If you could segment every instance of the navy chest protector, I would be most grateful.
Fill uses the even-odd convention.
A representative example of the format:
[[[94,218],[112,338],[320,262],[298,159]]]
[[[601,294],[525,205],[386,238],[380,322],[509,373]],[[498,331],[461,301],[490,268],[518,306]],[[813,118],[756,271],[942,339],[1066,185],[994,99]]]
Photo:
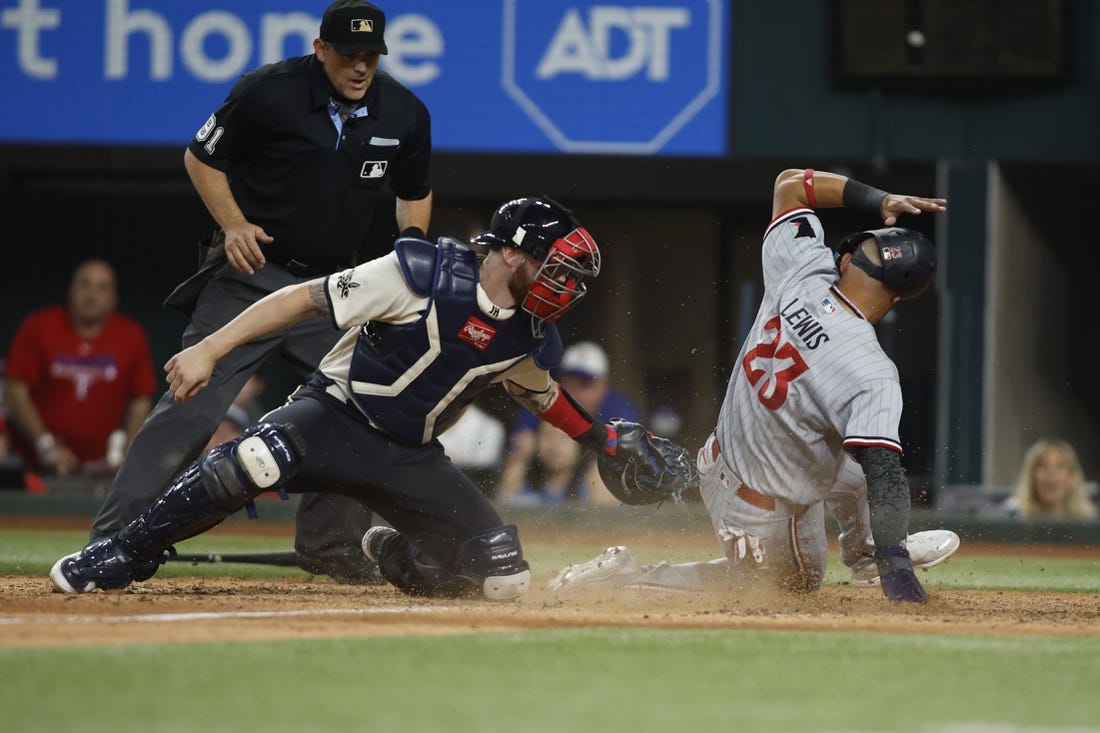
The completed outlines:
[[[361,328],[350,367],[348,388],[359,408],[386,434],[405,445],[427,444],[457,420],[463,409],[498,376],[531,354],[538,366],[548,370],[560,363],[562,347],[556,328],[549,328],[541,338],[533,337],[527,315],[520,311],[507,320],[498,321],[483,313],[477,302],[479,262],[475,253],[460,241],[444,237],[436,244],[413,238],[399,239],[395,246],[404,278],[412,291],[429,299],[421,318],[408,324],[368,323]]]

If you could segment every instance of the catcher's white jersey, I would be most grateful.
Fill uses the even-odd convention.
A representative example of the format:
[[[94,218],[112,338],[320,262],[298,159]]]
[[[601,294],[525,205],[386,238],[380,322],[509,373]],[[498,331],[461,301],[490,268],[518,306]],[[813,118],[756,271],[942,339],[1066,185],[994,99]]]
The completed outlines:
[[[396,253],[392,252],[384,256],[328,276],[325,282],[334,325],[346,331],[321,362],[318,369],[335,383],[328,388],[329,393],[343,401],[353,400],[347,388],[352,358],[362,325],[372,321],[402,324],[416,321],[428,306],[429,299],[415,293],[407,285]],[[495,382],[509,380],[535,392],[542,392],[550,388],[550,375],[536,365],[533,358],[527,357],[495,378]],[[478,301],[486,317],[495,320],[503,320],[512,317],[516,310],[494,305],[479,283]]]
[[[761,493],[799,505],[815,504],[835,485],[844,462],[844,446],[881,446],[900,451],[898,426],[903,406],[897,368],[882,350],[871,323],[843,307],[846,299],[835,287],[838,275],[818,217],[807,207],[783,213],[766,230],[762,251],[765,292],[757,317],[739,355],[725,395],[717,427],[719,445],[726,462],[744,484]]]

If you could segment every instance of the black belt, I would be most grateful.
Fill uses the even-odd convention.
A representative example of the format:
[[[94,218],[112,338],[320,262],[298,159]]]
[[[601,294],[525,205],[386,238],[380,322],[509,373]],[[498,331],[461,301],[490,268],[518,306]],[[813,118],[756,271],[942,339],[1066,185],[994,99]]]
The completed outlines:
[[[347,263],[337,264],[329,264],[305,262],[295,258],[288,258],[284,259],[268,256],[267,262],[278,266],[297,277],[317,277],[327,275],[348,267]]]

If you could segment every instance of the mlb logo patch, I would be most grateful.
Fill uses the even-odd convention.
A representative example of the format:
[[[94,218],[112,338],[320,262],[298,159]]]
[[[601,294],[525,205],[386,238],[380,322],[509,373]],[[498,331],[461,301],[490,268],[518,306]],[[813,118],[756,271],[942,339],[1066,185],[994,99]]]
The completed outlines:
[[[825,297],[820,301],[820,305],[825,315],[833,315],[838,312],[838,308],[831,298]]]
[[[884,261],[902,259],[902,248],[897,245],[892,245],[887,247],[882,248],[881,252]]]
[[[372,19],[351,19],[351,32],[362,32],[371,33],[374,29]]]
[[[374,179],[381,178],[385,175],[388,165],[387,161],[365,161],[362,167],[360,177],[366,179]]]
[[[496,334],[496,329],[475,317],[471,316],[460,330],[457,337],[483,351],[488,347]]]

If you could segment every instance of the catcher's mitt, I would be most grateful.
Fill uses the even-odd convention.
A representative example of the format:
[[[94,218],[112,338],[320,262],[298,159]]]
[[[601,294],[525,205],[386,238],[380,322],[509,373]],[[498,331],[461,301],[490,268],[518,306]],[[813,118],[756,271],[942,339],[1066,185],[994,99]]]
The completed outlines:
[[[631,505],[651,504],[671,499],[679,503],[683,492],[698,485],[698,471],[687,450],[668,439],[652,435],[641,424],[613,417],[609,422],[618,435],[615,455],[598,452],[597,465],[600,476],[609,491],[623,503]]]

